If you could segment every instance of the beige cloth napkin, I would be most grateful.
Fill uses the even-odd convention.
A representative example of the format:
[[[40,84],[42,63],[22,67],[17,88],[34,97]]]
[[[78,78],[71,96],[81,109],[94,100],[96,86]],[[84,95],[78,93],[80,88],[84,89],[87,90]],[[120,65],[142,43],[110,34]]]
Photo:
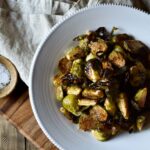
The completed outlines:
[[[120,4],[137,7],[146,11],[150,12],[150,0],[78,0],[78,2],[74,2],[73,0],[0,0],[0,54],[8,58],[13,62],[17,69],[23,81],[28,85],[28,80],[31,62],[34,54],[38,46],[41,41],[52,27],[55,24],[62,19],[63,16],[66,15],[86,6],[94,5],[98,3],[111,3]]]

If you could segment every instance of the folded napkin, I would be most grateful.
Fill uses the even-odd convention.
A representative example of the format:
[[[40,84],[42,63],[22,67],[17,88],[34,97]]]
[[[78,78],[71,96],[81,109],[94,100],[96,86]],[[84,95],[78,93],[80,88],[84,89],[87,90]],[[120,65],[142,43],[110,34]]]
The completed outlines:
[[[100,3],[110,3],[119,4],[137,7],[137,8],[142,9],[150,13],[150,1],[148,0],[91,0],[53,0],[0,0],[0,54],[6,57],[12,61],[16,67],[19,72],[20,76],[24,82],[28,85],[28,80],[31,63],[35,52],[38,46],[41,41],[46,35],[51,28],[65,16],[79,9],[87,6],[94,5]]]

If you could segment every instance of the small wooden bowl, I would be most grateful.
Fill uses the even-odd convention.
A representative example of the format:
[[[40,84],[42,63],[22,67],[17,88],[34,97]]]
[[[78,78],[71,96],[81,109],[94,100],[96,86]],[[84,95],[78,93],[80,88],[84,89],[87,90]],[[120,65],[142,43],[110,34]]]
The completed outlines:
[[[11,77],[9,84],[4,87],[5,88],[0,89],[0,98],[6,97],[8,95],[12,92],[15,87],[17,83],[18,78],[18,74],[16,69],[14,65],[6,58],[0,55],[0,63],[4,65],[8,70],[10,74],[10,79]]]

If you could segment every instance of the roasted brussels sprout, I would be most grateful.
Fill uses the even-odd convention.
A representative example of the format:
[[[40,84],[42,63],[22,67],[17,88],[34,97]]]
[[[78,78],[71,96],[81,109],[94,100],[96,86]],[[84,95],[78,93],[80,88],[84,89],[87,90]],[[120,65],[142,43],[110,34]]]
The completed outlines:
[[[118,35],[114,35],[112,38],[112,42],[115,43],[120,43],[126,40],[128,40],[132,39],[132,37],[126,34],[116,34]]]
[[[110,137],[111,136],[107,133],[103,131],[99,130],[92,130],[91,132],[95,139],[97,139],[99,141],[105,141],[109,139]]]
[[[102,67],[105,71],[105,69],[113,70],[112,64],[107,60],[103,60],[105,61],[102,61]]]
[[[75,60],[74,60],[71,68],[70,73],[78,77],[79,78],[81,78],[83,76],[84,70],[83,72],[84,66],[83,61],[81,59],[77,59]]]
[[[128,121],[129,117],[129,111],[128,102],[127,95],[124,93],[120,93],[117,100],[118,106],[119,109],[122,114],[122,116],[125,118],[123,119],[127,119]]]
[[[104,106],[108,113],[113,116],[115,115],[117,109],[115,103],[112,99],[113,98],[106,98],[104,104]]]
[[[126,50],[134,54],[141,53],[142,53],[142,49],[146,47],[145,46],[141,41],[133,40],[128,40],[124,41],[123,45]]]
[[[91,53],[87,55],[86,58],[86,62],[87,62],[92,59],[95,59],[97,57]]]
[[[60,101],[63,99],[64,95],[63,91],[62,86],[58,86],[57,88],[56,86],[56,99]]]
[[[68,86],[67,88],[67,92],[68,96],[69,94],[78,95],[80,94],[82,90],[79,86],[75,85],[71,85],[73,86]]]
[[[88,52],[89,48],[89,46],[88,48],[89,40],[86,38],[85,38],[79,41],[79,47],[83,49],[84,51],[85,49],[85,53]]]
[[[63,100],[62,104],[65,109],[70,112],[74,115],[77,116],[81,114],[78,112],[79,110],[78,100],[77,102],[78,98],[76,95],[67,95]]]
[[[85,74],[89,80],[93,81],[91,82],[95,82],[98,81],[100,78],[101,80],[102,73],[102,69],[100,65],[100,63],[97,59],[93,59],[91,60],[90,60],[86,63],[85,68]]]
[[[142,89],[139,89],[135,95],[134,100],[138,103],[139,107],[143,108],[145,104],[147,95],[147,88],[146,87]]]
[[[63,74],[59,72],[59,73],[54,76],[53,80],[53,84],[56,86],[60,86],[62,83],[62,78],[64,75]]]
[[[141,85],[145,82],[146,76],[146,72],[145,68],[141,62],[137,62],[134,66],[130,67],[130,83],[133,87],[137,87]]]
[[[88,46],[91,48],[91,53],[96,56],[100,56],[105,52],[107,51],[108,47],[105,41],[101,39],[100,39],[96,42],[90,42],[92,43]]]
[[[76,59],[85,57],[85,53],[83,49],[82,49],[78,46],[73,48],[67,52],[66,57],[68,60],[75,60]]]
[[[88,99],[78,99],[78,105],[81,106],[92,106],[96,105],[97,101],[96,100]]]
[[[115,65],[115,66],[119,68],[124,67],[126,62],[122,54],[120,54],[122,53],[114,50],[109,54],[109,58],[108,56],[110,62]]]
[[[63,58],[59,61],[58,67],[61,72],[64,73],[64,74],[69,72],[71,68],[72,64],[72,61],[69,60],[65,57]]]
[[[97,105],[93,106],[93,107],[90,111],[90,115],[94,118],[102,122],[105,122],[108,118],[108,114],[106,110],[102,107],[98,105]]]
[[[88,131],[94,128],[95,128],[95,127],[97,123],[98,122],[94,121],[92,117],[88,115],[84,114],[82,114],[79,119],[79,128],[85,131]]]
[[[101,90],[92,89],[88,88],[85,88],[82,93],[82,96],[86,98],[93,99],[99,99],[104,97],[104,92]]]
[[[138,116],[136,121],[136,125],[138,130],[141,131],[144,125],[146,118],[145,116]]]

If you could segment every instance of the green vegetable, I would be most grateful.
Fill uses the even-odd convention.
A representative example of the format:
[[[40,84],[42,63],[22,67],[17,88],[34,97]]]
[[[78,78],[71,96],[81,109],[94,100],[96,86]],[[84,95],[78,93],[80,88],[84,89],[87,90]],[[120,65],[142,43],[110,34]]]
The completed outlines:
[[[65,109],[70,112],[74,115],[77,116],[81,114],[77,111],[79,111],[78,100],[77,102],[78,98],[76,95],[67,95],[63,100],[62,104]]]
[[[106,98],[104,104],[105,109],[109,112],[108,113],[112,115],[113,117],[115,114],[117,109],[115,103],[112,99],[113,98]]]
[[[144,125],[146,118],[145,116],[138,116],[136,121],[136,125],[138,130],[141,131]]]
[[[80,94],[82,90],[79,86],[75,85],[71,85],[73,86],[68,86],[67,88],[67,92],[68,96],[69,94],[78,95]]]
[[[109,139],[110,137],[110,135],[103,131],[99,130],[92,130],[91,132],[95,139],[97,139],[99,141],[105,141]]]
[[[120,93],[117,100],[119,110],[121,111],[122,115],[124,118],[124,119],[128,120],[129,118],[129,112],[128,101],[127,97],[125,93]]]
[[[139,107],[143,108],[145,104],[147,95],[147,88],[146,87],[142,89],[140,89],[138,90],[134,98],[134,100],[138,103]]]
[[[92,106],[96,105],[96,100],[88,99],[78,99],[78,105],[81,106]]]
[[[86,58],[86,62],[87,62],[92,59],[95,59],[97,57],[91,53],[87,55]]]
[[[56,86],[56,99],[60,101],[63,99],[64,95],[63,91],[62,86],[58,86],[57,88]]]
[[[109,55],[108,57],[110,62],[119,68],[120,68],[124,67],[126,62],[122,53],[115,50],[113,50]]]
[[[70,50],[66,53],[66,58],[69,60],[74,60],[79,58],[83,58],[85,55],[84,49],[83,51],[78,45],[77,47],[75,47]]]
[[[100,78],[101,80],[101,73],[102,69],[98,60],[97,59],[94,59],[90,60],[86,63],[85,68],[85,74],[89,80],[92,80],[90,81],[95,82],[99,80]]]
[[[74,75],[79,78],[81,78],[82,77],[84,72],[83,69],[84,68],[82,59],[77,59],[73,61],[72,67],[70,71],[70,73]]]
[[[96,56],[100,56],[105,52],[107,51],[108,47],[105,41],[101,39],[100,39],[96,42],[90,42],[92,43],[88,46],[91,48],[91,53]]]
[[[99,99],[104,97],[104,92],[102,90],[98,90],[94,89],[85,88],[82,93],[82,96],[86,98],[93,99]]]

